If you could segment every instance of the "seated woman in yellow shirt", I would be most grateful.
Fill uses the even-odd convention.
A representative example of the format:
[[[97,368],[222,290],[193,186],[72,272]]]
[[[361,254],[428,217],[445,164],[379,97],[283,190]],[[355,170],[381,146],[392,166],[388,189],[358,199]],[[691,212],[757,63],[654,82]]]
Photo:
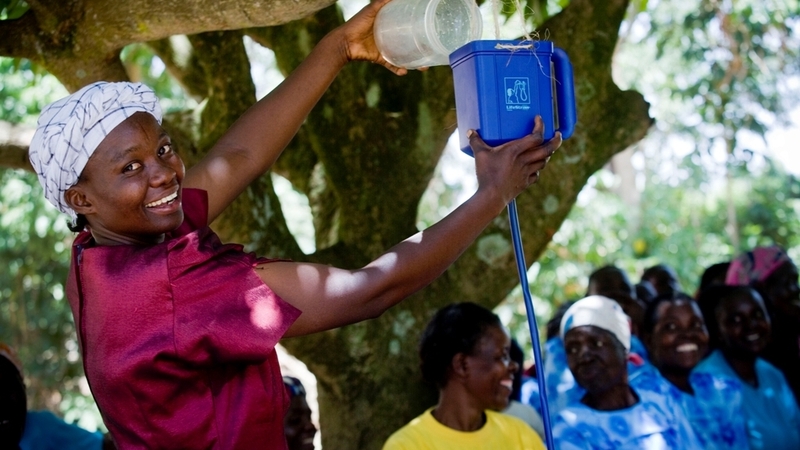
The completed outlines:
[[[510,337],[497,316],[489,310],[472,303],[460,303],[447,306],[437,312],[423,333],[420,344],[421,369],[424,379],[439,388],[439,402],[393,434],[384,445],[383,450],[461,450],[478,449],[543,450],[544,446],[537,433],[520,419],[493,411],[506,409],[517,364],[510,359]]]

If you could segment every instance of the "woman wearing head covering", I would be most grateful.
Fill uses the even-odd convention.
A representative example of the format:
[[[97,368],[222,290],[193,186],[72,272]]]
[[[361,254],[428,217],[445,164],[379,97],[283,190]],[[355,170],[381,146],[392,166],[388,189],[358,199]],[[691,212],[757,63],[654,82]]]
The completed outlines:
[[[606,297],[591,296],[574,303],[561,320],[561,334],[566,352],[568,366],[576,381],[586,392],[580,400],[571,402],[559,414],[555,421],[553,433],[556,446],[559,450],[582,449],[703,449],[674,399],[651,390],[635,390],[629,383],[626,363],[630,346],[630,326],[628,318],[616,302]]]
[[[543,444],[536,432],[520,419],[496,411],[505,409],[508,404],[517,365],[510,357],[510,337],[497,316],[489,310],[473,303],[458,303],[447,306],[436,313],[423,332],[419,348],[422,375],[426,381],[437,386],[439,393],[438,403],[393,434],[384,445],[383,450],[477,450],[492,449],[515,450],[544,450]]]
[[[617,266],[607,265],[592,272],[589,277],[587,296],[600,295],[610,298],[617,302],[631,322],[631,338],[628,369],[631,376],[647,365],[647,350],[636,334],[644,311],[643,303],[638,300],[635,289],[625,272]],[[563,341],[559,335],[561,320],[571,302],[560,307],[548,323],[548,334],[545,346],[544,372],[551,416],[554,416],[569,403],[580,399],[585,393],[584,389],[576,383],[573,374],[569,371]]]
[[[783,248],[772,245],[753,249],[740,255],[733,260],[727,272],[726,284],[736,286],[750,286],[760,293],[770,316],[772,333],[770,341],[760,356],[780,370],[788,381],[797,402],[800,403],[800,285],[798,285],[798,268]]]
[[[760,295],[753,288],[745,286],[715,286],[707,289],[701,293],[699,301],[705,317],[709,317],[710,341],[719,347],[696,367],[695,372],[723,376],[737,380],[741,386],[743,412],[748,435],[749,448],[759,450],[800,450],[800,410],[782,373],[760,356],[770,338],[770,319]]]
[[[674,396],[684,412],[705,450],[729,450],[748,449],[748,443],[744,417],[741,385],[736,379],[721,374],[692,371],[707,354],[709,349],[709,336],[702,313],[694,300],[686,294],[677,293],[658,297],[648,305],[644,318],[643,335],[650,352],[651,370],[643,370],[631,383],[638,388],[654,387],[667,395]]]
[[[161,112],[154,91],[137,83],[94,83],[44,109],[30,148],[30,158],[49,201],[75,219],[74,229],[81,232],[74,241],[67,294],[75,320],[86,376],[107,427],[120,448],[285,448],[283,416],[288,401],[274,347],[281,338],[314,333],[373,318],[431,282],[451,264],[522,189],[532,185],[560,142],[560,136],[543,143],[543,122],[539,117],[531,134],[492,149],[474,131],[469,133],[480,186],[470,199],[438,223],[395,246],[360,269],[343,269],[315,263],[270,260],[243,251],[242,245],[224,244],[209,226],[255,179],[266,173],[296,133],[310,111],[345,64],[356,59],[378,63],[401,75],[407,71],[389,64],[376,49],[372,31],[374,19],[387,0],[376,0],[322,39],[300,65],[277,88],[246,111],[197,164],[187,170],[161,123]]]

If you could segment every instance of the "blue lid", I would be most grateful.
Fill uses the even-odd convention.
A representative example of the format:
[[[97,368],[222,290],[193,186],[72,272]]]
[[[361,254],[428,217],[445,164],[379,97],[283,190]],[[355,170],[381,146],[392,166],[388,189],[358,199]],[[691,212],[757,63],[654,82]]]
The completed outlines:
[[[450,65],[453,66],[457,65],[465,59],[473,56],[477,54],[498,54],[513,51],[532,51],[539,53],[552,54],[554,46],[551,41],[508,40],[477,40],[468,43],[459,48],[449,55]]]

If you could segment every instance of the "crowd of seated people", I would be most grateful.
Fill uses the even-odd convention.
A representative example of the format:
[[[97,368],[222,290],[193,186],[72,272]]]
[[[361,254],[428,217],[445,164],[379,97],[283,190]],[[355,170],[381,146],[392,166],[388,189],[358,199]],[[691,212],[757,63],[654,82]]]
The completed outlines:
[[[557,449],[680,448],[717,449],[800,449],[800,413],[797,398],[800,375],[800,291],[797,267],[782,248],[771,246],[748,251],[729,261],[707,267],[693,296],[685,293],[672,269],[662,263],[644,271],[640,282],[634,286],[623,271],[613,265],[600,268],[590,276],[586,299],[565,303],[550,320],[545,348],[544,369],[550,416]],[[612,309],[596,306],[612,300],[626,316],[629,335],[615,331]],[[543,413],[535,378],[524,381],[522,398]],[[648,416],[638,411],[643,408],[656,416]],[[688,423],[690,432],[678,425]],[[590,300],[596,305],[587,307]]]
[[[797,267],[781,247],[757,247],[730,260],[707,267],[692,295],[685,292],[673,269],[661,263],[645,270],[635,285],[621,268],[610,265],[598,268],[590,275],[585,298],[560,304],[547,325],[543,354],[543,373],[555,449],[739,449],[800,450],[800,411],[797,400],[800,377],[800,291]],[[484,404],[473,412],[472,430],[461,429],[459,447],[431,443],[432,436],[398,447],[398,439],[423,423],[448,427],[448,421],[438,417],[452,401],[443,389],[440,403],[397,433],[385,448],[482,448],[470,437],[494,416],[480,410],[505,410],[499,405]],[[534,370],[517,371],[515,384],[520,384],[518,400],[544,414]],[[440,373],[458,379],[456,349],[438,359],[450,365]],[[489,394],[477,392],[478,383],[462,390],[477,398]],[[474,354],[477,331],[473,331],[472,347],[459,349],[466,354]],[[438,378],[440,387],[448,383],[447,378]],[[545,439],[541,427],[536,433]],[[519,363],[508,362],[516,370]]]

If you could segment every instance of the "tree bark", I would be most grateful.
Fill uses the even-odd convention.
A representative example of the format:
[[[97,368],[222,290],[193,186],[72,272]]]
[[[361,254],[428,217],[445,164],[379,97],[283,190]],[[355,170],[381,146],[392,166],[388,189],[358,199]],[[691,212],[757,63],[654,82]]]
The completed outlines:
[[[318,251],[304,256],[289,232],[268,176],[260,178],[213,226],[224,239],[242,242],[262,255],[320,262],[347,268],[359,267],[415,231],[417,206],[456,122],[451,71],[445,66],[397,77],[377,65],[354,63],[344,68],[274,168],[308,196],[314,215]],[[186,143],[181,151],[190,166],[255,98],[240,34],[244,33],[275,51],[280,70],[289,73],[325,33],[343,21],[335,6],[310,14],[332,3],[328,0],[239,2],[235,1],[180,0],[120,2],[119,8],[101,8],[102,0],[86,0],[72,5],[72,22],[62,27],[39,28],[33,37],[18,34],[48,20],[38,11],[31,11],[13,23],[0,23],[0,53],[39,61],[71,90],[98,79],[123,79],[127,76],[117,54],[128,43],[149,40],[168,68],[194,96],[206,99],[200,125],[192,124],[187,114],[172,116],[166,125]],[[507,218],[499,216],[452,267],[430,286],[377,319],[312,336],[285,340],[283,345],[308,365],[318,378],[324,447],[335,449],[379,449],[387,436],[433,403],[436,394],[420,382],[416,349],[419,333],[436,310],[453,301],[472,301],[493,308],[518,284]],[[611,59],[628,0],[573,0],[567,8],[543,25],[557,45],[568,52],[574,67],[580,121],[574,134],[553,157],[538,183],[517,198],[527,262],[535,261],[567,215],[588,178],[614,155],[642,138],[651,124],[646,101],[637,92],[619,90],[611,78]],[[193,54],[181,63],[164,39],[178,33],[188,34]],[[10,37],[34,45],[26,48],[5,40]],[[55,0],[51,6],[57,18],[62,14]]]

